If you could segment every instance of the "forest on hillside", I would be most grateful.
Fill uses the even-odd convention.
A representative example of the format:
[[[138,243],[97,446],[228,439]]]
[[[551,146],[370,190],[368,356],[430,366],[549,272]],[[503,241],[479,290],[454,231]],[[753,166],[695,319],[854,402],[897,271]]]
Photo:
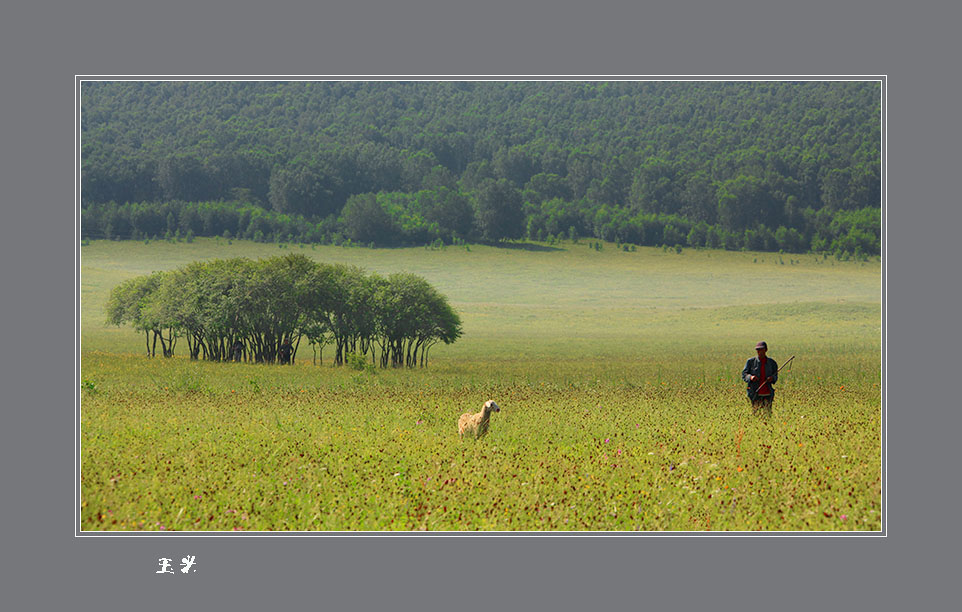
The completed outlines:
[[[81,83],[81,238],[137,239],[220,236],[260,240],[391,246],[527,239],[543,241],[588,238],[634,244],[869,255],[881,250],[881,85],[878,81],[750,82],[188,82],[90,81]]]

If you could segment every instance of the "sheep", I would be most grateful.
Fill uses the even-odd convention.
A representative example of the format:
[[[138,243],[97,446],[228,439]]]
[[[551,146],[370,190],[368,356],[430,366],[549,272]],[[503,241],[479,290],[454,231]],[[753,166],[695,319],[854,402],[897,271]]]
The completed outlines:
[[[466,433],[478,439],[485,435],[489,429],[490,415],[493,412],[499,412],[500,408],[492,399],[484,403],[481,413],[466,413],[460,416],[458,423],[459,438],[462,440]]]

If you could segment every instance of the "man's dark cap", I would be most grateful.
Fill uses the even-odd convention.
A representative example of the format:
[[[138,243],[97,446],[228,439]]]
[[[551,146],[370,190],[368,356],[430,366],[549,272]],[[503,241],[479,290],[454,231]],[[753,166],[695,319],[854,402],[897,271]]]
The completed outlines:
[[[762,341],[761,341],[756,344],[755,348],[756,350],[760,349],[764,349],[767,350],[767,346],[766,342]]]

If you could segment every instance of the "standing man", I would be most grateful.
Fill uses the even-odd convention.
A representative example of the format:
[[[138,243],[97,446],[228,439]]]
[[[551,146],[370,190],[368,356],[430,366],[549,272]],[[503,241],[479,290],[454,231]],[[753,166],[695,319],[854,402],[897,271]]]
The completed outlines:
[[[747,360],[742,373],[742,378],[747,384],[747,394],[752,406],[752,414],[771,417],[774,392],[773,385],[777,382],[778,374],[778,366],[774,359],[767,358],[767,343],[761,340],[756,345],[757,356]]]

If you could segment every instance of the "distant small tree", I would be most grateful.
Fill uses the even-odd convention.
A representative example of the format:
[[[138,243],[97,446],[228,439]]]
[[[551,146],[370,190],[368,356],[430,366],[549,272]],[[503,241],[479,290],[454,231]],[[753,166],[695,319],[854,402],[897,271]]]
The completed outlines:
[[[351,240],[364,244],[375,242],[381,244],[392,244],[396,239],[399,229],[394,223],[391,217],[378,201],[375,194],[362,194],[349,197],[341,213],[341,222],[346,234]]]
[[[133,278],[120,284],[111,291],[106,304],[107,323],[114,325],[131,324],[136,330],[144,332],[148,356],[155,356],[157,341],[161,342],[163,356],[172,356],[175,339],[175,325],[161,309],[162,305],[159,296],[159,291],[167,277],[165,272],[157,272],[150,275]]]
[[[690,247],[699,247],[706,246],[708,239],[709,228],[708,224],[702,221],[692,226],[687,236],[687,242]]]
[[[476,218],[481,235],[486,240],[494,241],[508,238],[517,238],[521,236],[523,229],[523,216],[520,192],[505,179],[485,179],[481,184],[478,190],[476,200]]]

